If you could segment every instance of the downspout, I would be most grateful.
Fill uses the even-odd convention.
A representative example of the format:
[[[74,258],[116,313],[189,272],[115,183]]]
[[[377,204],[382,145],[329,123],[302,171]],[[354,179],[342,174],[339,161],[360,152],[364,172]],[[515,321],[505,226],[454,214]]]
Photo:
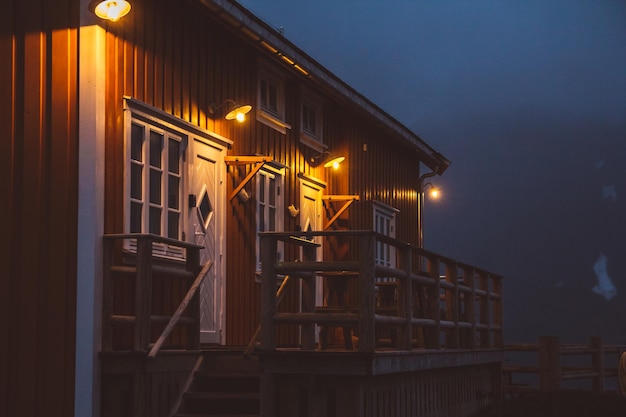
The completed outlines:
[[[431,172],[426,173],[419,177],[417,193],[418,201],[417,213],[418,227],[418,246],[420,249],[424,247],[423,228],[423,221],[424,199],[424,181],[438,174],[439,168],[437,165]]]

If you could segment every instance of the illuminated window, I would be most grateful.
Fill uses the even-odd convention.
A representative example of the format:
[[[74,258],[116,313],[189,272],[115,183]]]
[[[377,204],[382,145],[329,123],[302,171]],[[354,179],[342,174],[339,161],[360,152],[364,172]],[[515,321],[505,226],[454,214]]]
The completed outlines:
[[[256,219],[257,231],[256,249],[257,271],[261,271],[260,244],[259,232],[274,231],[282,231],[284,220],[283,214],[284,210],[282,188],[283,190],[284,177],[281,171],[261,169],[256,176],[256,197],[257,215]],[[282,242],[279,242],[278,253],[278,261],[282,260]]]
[[[184,240],[183,227],[183,165],[184,143],[183,138],[144,120],[132,119],[128,141],[128,163],[129,171],[128,178],[126,230],[131,233],[153,234],[179,240]],[[182,256],[179,250],[171,254],[166,245],[155,245],[155,252],[165,255]],[[128,248],[133,249],[134,241]]]
[[[300,141],[312,148],[320,152],[326,149],[323,143],[323,117],[321,100],[315,99],[314,96],[305,92],[303,96],[301,108],[301,124]]]
[[[285,99],[284,84],[282,78],[274,72],[264,67],[259,70],[258,83],[258,101],[257,120],[266,125],[282,133],[287,133],[285,132],[292,127],[285,122]]]

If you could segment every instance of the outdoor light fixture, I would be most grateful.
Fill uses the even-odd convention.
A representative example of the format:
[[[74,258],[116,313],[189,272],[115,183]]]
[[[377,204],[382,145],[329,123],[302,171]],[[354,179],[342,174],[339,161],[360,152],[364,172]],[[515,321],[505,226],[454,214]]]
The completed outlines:
[[[428,193],[429,197],[433,199],[437,199],[439,198],[441,194],[441,190],[437,187],[433,185],[433,184],[429,182],[430,183],[425,183],[423,186],[425,190],[428,185],[430,188],[430,189]]]
[[[114,22],[118,20],[129,13],[132,5],[126,0],[92,0],[89,5],[89,7],[100,19],[109,20]]]
[[[314,156],[310,159],[310,164],[316,167],[323,163],[324,168],[328,168],[333,167],[334,169],[338,169],[340,163],[347,159],[343,156],[339,156],[332,154],[328,151],[324,151],[318,155]]]
[[[218,106],[211,106],[209,110],[209,114],[215,115],[216,111],[220,109],[225,106],[227,111],[224,117],[227,120],[236,120],[241,123],[241,122],[245,121],[246,114],[252,110],[252,105],[238,105],[235,101],[228,99]]]
[[[345,160],[345,156],[335,156],[337,157],[333,157],[327,161],[324,165],[325,168],[333,167],[333,169],[337,169],[339,168],[339,164]]]

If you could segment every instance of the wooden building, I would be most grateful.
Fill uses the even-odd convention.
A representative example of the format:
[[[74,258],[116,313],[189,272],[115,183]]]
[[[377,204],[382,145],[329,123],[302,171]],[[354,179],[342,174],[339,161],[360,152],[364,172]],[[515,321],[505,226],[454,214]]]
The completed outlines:
[[[7,0],[0,7],[0,133],[0,186],[6,199],[0,216],[1,264],[5,272],[0,283],[0,330],[6,336],[0,346],[0,410],[10,416],[167,415],[179,410],[201,367],[224,372],[243,366],[235,361],[246,348],[254,350],[252,362],[263,380],[258,414],[265,415],[451,415],[465,416],[499,397],[502,335],[501,276],[421,249],[420,203],[424,178],[442,174],[451,163],[414,133],[319,64],[282,35],[232,0],[131,0],[131,13],[114,22],[97,18],[90,0]],[[234,121],[228,113],[239,105],[248,105],[245,122]],[[337,169],[329,165],[335,157],[344,157]]]

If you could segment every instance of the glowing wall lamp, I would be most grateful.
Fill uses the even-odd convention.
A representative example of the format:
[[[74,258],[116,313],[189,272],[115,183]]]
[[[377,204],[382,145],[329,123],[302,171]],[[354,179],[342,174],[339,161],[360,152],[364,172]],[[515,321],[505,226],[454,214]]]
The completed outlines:
[[[338,156],[334,157],[331,157],[324,165],[325,169],[331,167],[335,170],[339,168],[339,164],[345,160],[345,156]]]
[[[89,5],[89,8],[100,18],[114,22],[118,20],[129,13],[131,9],[131,4],[125,0],[92,0]]]
[[[344,156],[338,156],[333,154],[328,151],[325,151],[313,157],[309,160],[311,165],[317,167],[323,163],[324,168],[328,168],[333,167],[334,169],[338,169],[340,164],[346,159]]]
[[[223,117],[227,120],[236,120],[241,123],[241,122],[245,121],[246,115],[248,113],[252,110],[252,105],[238,105],[235,101],[228,99],[218,106],[210,106],[209,113],[214,116],[218,110],[225,106],[226,106],[226,113]]]
[[[428,192],[429,197],[435,200],[439,198],[441,194],[441,190],[440,189],[429,182],[430,183],[426,183],[422,186],[425,190],[427,186],[430,187],[430,188]]]

